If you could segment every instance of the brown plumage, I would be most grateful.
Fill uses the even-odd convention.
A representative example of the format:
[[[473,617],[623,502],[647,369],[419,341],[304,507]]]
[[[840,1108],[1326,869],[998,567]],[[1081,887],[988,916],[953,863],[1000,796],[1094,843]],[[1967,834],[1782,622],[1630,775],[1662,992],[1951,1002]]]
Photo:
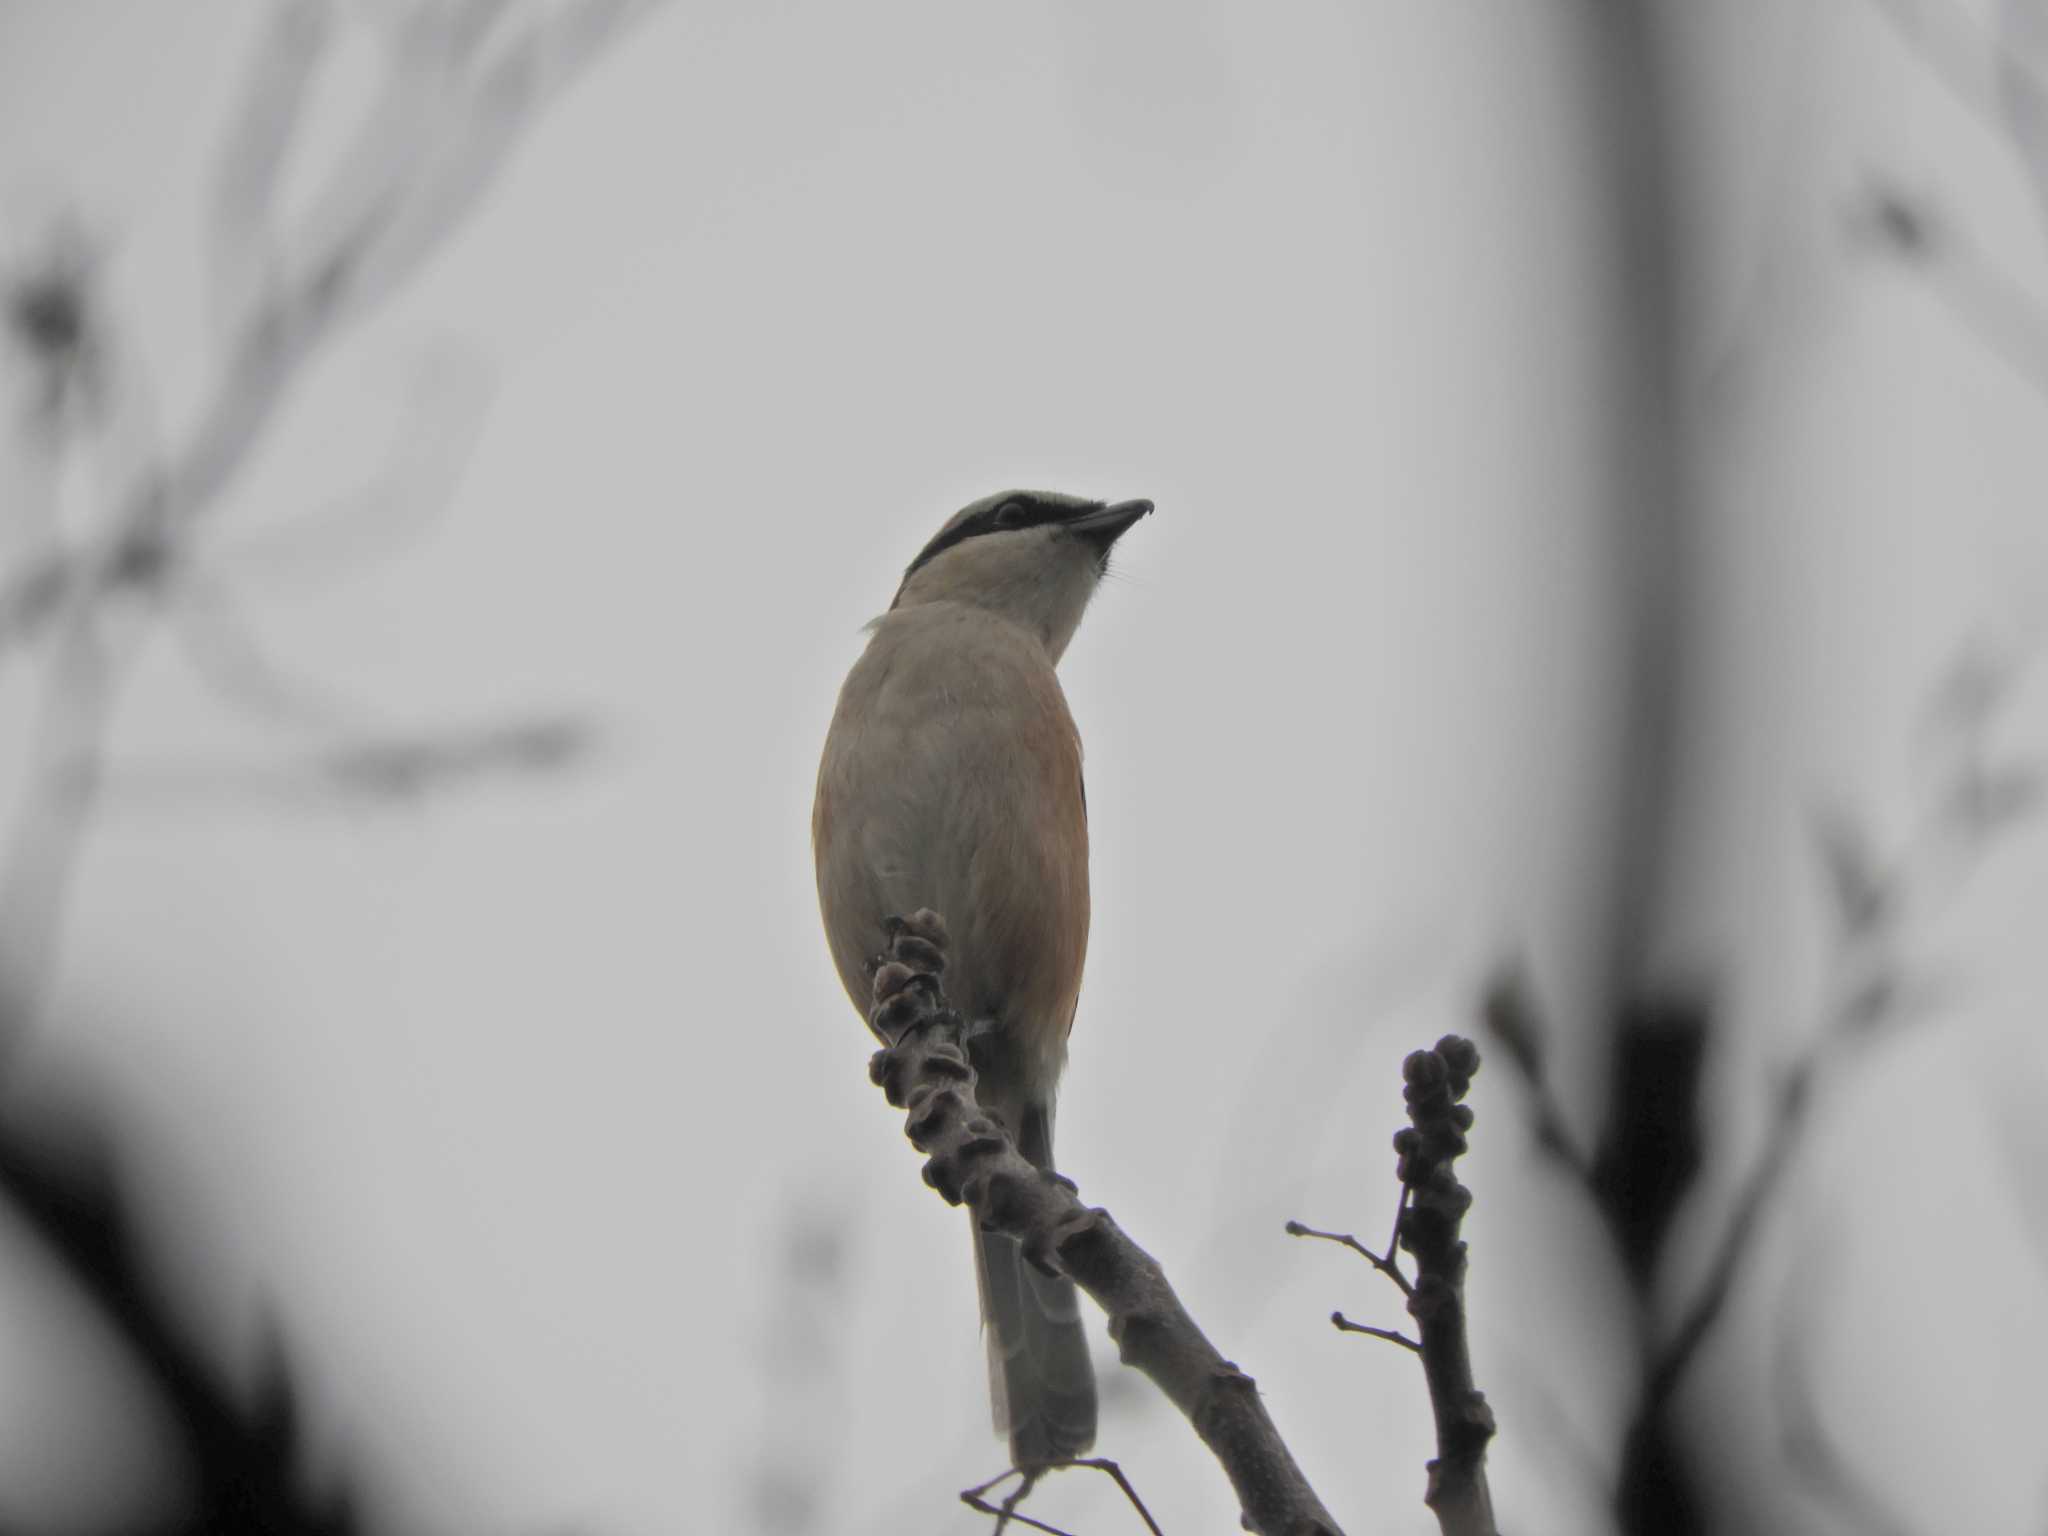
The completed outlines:
[[[1054,1096],[1080,991],[1089,927],[1088,842],[1080,741],[1054,669],[1094,590],[1114,540],[1150,508],[1148,503],[1105,504],[1043,493],[1007,493],[972,504],[946,523],[914,564],[844,684],[821,763],[812,825],[820,902],[834,963],[856,1009],[866,1016],[868,958],[881,948],[883,918],[929,906],[945,915],[952,937],[946,983],[949,998],[984,1035],[977,1048],[982,1106],[1006,1123],[1027,1158],[1051,1168]],[[1008,1238],[975,1232],[997,1426],[1006,1429],[1019,1467],[1080,1455],[1094,1440],[1094,1384],[1072,1285],[1028,1267]]]

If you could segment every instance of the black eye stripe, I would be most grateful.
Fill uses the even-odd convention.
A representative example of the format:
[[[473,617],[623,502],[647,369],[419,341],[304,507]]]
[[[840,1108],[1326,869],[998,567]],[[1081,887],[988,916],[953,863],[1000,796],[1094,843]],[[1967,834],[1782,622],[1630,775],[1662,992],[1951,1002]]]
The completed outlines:
[[[1053,522],[1065,514],[1065,509],[1031,502],[1028,498],[1011,497],[996,507],[984,511],[944,531],[929,542],[904,572],[905,580],[944,551],[972,537],[999,531],[1016,531]],[[1007,521],[1002,514],[1017,509]]]
[[[966,539],[992,530],[993,522],[988,520],[991,514],[983,514],[944,531],[929,542],[905,571],[905,579],[943,552]]]

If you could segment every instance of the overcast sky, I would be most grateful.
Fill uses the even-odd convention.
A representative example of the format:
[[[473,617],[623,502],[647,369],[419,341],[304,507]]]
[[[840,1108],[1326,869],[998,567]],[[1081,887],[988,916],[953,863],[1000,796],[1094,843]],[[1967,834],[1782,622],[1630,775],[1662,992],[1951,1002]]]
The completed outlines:
[[[840,993],[819,934],[807,836],[811,784],[836,688],[907,559],[960,503],[1011,484],[1153,500],[1061,669],[1087,748],[1095,927],[1060,1118],[1062,1163],[1166,1266],[1219,1346],[1253,1373],[1318,1489],[1359,1530],[1418,1531],[1430,1423],[1408,1358],[1329,1331],[1330,1308],[1392,1324],[1395,1304],[1338,1254],[1284,1238],[1286,1217],[1379,1234],[1391,1215],[1401,1055],[1457,1028],[1489,963],[1521,951],[1556,1008],[1568,1065],[1598,1056],[1583,1027],[1616,734],[1612,466],[1632,420],[1611,372],[1613,261],[1570,6],[1365,4],[964,7],[682,4],[655,9],[564,91],[443,250],[308,365],[207,535],[268,665],[316,685],[320,722],[281,725],[230,705],[167,633],[152,639],[121,696],[109,799],[79,873],[54,990],[12,1095],[87,1092],[116,1112],[155,1244],[237,1370],[273,1329],[304,1374],[317,1455],[393,1528],[432,1533],[748,1529],[761,1464],[815,1471],[836,1531],[970,1529],[951,1494],[993,1472],[964,1218],[936,1201],[863,1068],[870,1040]],[[1824,799],[1903,825],[1911,718],[1935,674],[1973,633],[2022,630],[2040,595],[2040,401],[1910,273],[1872,269],[1841,232],[1866,171],[1943,184],[2033,291],[2046,270],[2027,187],[1868,15],[1803,5],[1694,26],[1684,71],[1701,275],[1690,319],[1735,353],[1693,544],[1703,685],[1682,734],[1686,797],[1671,952],[1717,975],[1746,1032],[1716,1070],[1717,1113],[1745,1126],[1819,975],[1806,815]],[[177,441],[214,385],[226,335],[209,240],[216,172],[266,11],[208,3],[0,5],[0,206],[12,252],[69,209],[100,251],[136,442]],[[1501,1417],[1495,1500],[1523,1535],[1593,1530],[1628,1369],[1586,1214],[1532,1157],[1510,1078],[1481,1074],[1472,1281],[1480,1375]],[[2019,915],[2048,897],[2036,847],[1957,917],[1969,1001],[1874,1069],[1807,1177],[1832,1190],[1829,1263],[1863,1279],[1896,1259],[1898,1207],[1936,1201],[1923,1082],[2002,1041],[2042,1075],[2023,1005],[2045,994]],[[171,1496],[147,1428],[17,1237],[7,1237],[0,1379],[39,1383],[0,1418],[0,1511],[78,1530]],[[336,731],[408,734],[560,714],[589,723],[595,748],[568,773],[498,777],[401,805],[357,801],[303,771]],[[1233,1520],[1221,1474],[1147,1388],[1112,1393],[1102,1436],[1171,1531]],[[316,187],[382,78],[381,3],[346,8],[287,188]],[[1966,1454],[1928,1360],[1912,1413],[1849,1418],[1865,1457]],[[1937,1268],[1862,1283],[1828,1355],[1936,1300]],[[1987,1532],[2037,1512],[2035,1476],[2004,1474],[1982,1508]],[[1119,1529],[1102,1493],[1051,1489],[1042,1512]],[[2029,1297],[2023,1230],[1986,1267]],[[1742,1338],[1767,1352],[1780,1293],[1766,1289]],[[82,475],[57,488],[77,516],[104,491]]]

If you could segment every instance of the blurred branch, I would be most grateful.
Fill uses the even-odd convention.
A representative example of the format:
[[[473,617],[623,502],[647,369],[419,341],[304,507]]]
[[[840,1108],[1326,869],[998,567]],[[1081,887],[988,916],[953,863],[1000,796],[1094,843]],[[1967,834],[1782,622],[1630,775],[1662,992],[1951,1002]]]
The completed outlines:
[[[1615,342],[1606,386],[1620,424],[1613,438],[1616,468],[1606,492],[1611,531],[1606,582],[1622,620],[1610,647],[1623,667],[1609,773],[1598,792],[1608,808],[1600,910],[1592,914],[1605,949],[1592,983],[1617,1074],[1642,1083],[1650,1066],[1683,1059],[1641,1028],[1653,1016],[1638,1005],[1662,942],[1685,779],[1680,734],[1695,689],[1688,622],[1695,569],[1686,552],[1699,502],[1682,411],[1689,344],[1681,306],[1684,158],[1673,151],[1678,136],[1663,8],[1642,0],[1586,0],[1577,10],[1589,109],[1583,141],[1603,183],[1602,228],[1614,277],[1610,285]],[[1662,1458],[1659,1506],[1634,1527],[1663,1536],[1693,1536],[1700,1503],[1677,1456]],[[1641,1119],[1609,1127],[1607,1147],[1656,1145]],[[1562,1134],[1563,1117],[1555,1114],[1546,1129],[1551,1154],[1563,1160],[1573,1143]],[[1646,1234],[1664,1229],[1666,1213],[1642,1208],[1635,1224]],[[1585,1177],[1598,1183],[1598,1170],[1579,1158]],[[1654,1097],[1672,1103],[1681,1084]]]
[[[295,142],[312,82],[331,34],[331,6],[323,0],[275,0],[264,19],[253,65],[247,72],[242,100],[225,137],[217,170],[214,225],[216,301],[223,306],[243,305],[272,281],[279,256],[275,232],[279,183]]]
[[[97,273],[104,255],[75,220],[58,216],[43,231],[38,248],[13,258],[4,276],[6,344],[27,378],[29,401],[26,425],[38,433],[44,449],[60,448],[76,430],[97,425],[108,400],[108,340],[103,325]]]
[[[105,733],[139,636],[187,595],[198,571],[197,542],[310,362],[340,326],[418,271],[493,185],[538,114],[652,0],[578,0],[544,7],[503,3],[404,6],[389,42],[387,85],[297,229],[280,228],[279,184],[325,49],[333,8],[322,0],[290,0],[269,16],[223,156],[215,192],[217,273],[227,304],[230,337],[222,365],[183,442],[149,454],[91,528],[42,550],[0,582],[0,664],[47,644],[46,699],[35,749],[40,766],[19,809],[0,899],[0,933],[9,947],[0,981],[0,1052],[17,1040],[32,1018],[60,928],[71,866],[97,800]],[[413,794],[495,764],[555,764],[577,744],[561,731],[520,731],[433,742],[381,742],[339,751],[329,771],[337,784],[379,794]],[[108,326],[78,264],[14,280],[7,301],[13,342],[74,396]],[[259,653],[251,637],[222,628],[219,588],[214,589],[211,639],[228,645],[200,655],[227,668],[214,674],[281,706],[279,680],[247,666]]]
[[[1607,187],[1602,216],[1614,266],[1609,290],[1617,336],[1607,387],[1622,425],[1614,436],[1615,467],[1607,491],[1606,583],[1621,621],[1612,646],[1622,665],[1613,769],[1603,791],[1611,807],[1601,919],[1607,951],[1598,985],[1612,998],[1626,997],[1641,985],[1659,935],[1679,792],[1678,732],[1691,687],[1686,644],[1687,531],[1695,501],[1680,406],[1683,395],[1677,171],[1664,106],[1671,93],[1654,7],[1641,0],[1585,0],[1580,31],[1590,86],[1585,145]]]
[[[292,674],[272,660],[249,613],[245,593],[256,584],[272,599],[289,583],[333,582],[369,560],[396,553],[423,535],[435,513],[445,507],[483,419],[485,390],[477,369],[452,348],[440,347],[432,353],[425,367],[409,371],[404,396],[395,402],[399,417],[397,437],[365,483],[311,512],[258,529],[187,567],[179,600],[168,614],[186,662],[223,702],[245,714],[275,724],[336,733],[371,731],[379,724],[366,704],[321,681]]]
[[[1483,1026],[1521,1076],[1529,1099],[1536,1147],[1579,1186],[1604,1222],[1638,1294],[1647,1296],[1667,1238],[1698,1173],[1703,1155],[1697,1093],[1709,1031],[1707,1007],[1701,999],[1676,991],[1640,996],[1623,1005],[1627,1022],[1615,1032],[1610,1078],[1613,1095],[1596,1154],[1583,1151],[1549,1077],[1546,1028],[1524,971],[1504,965],[1489,982],[1482,1007]]]
[[[1892,859],[1883,859],[1859,822],[1838,809],[1815,818],[1815,856],[1837,937],[1816,1020],[1772,1093],[1768,1124],[1696,1286],[1670,1322],[1645,1329],[1648,1341],[1621,1497],[1626,1513],[1639,1514],[1628,1478],[1658,1476],[1669,1407],[1752,1263],[1757,1236],[1806,1139],[1815,1093],[1871,1041],[1923,1013],[1939,993],[1908,963],[1907,942],[1996,842],[2037,811],[2048,794],[2048,781],[2037,764],[2013,761],[1994,749],[1991,737],[2016,694],[2021,661],[2013,652],[1982,644],[1966,647],[1931,691],[1920,732],[1938,770],[1925,789],[1920,821]],[[1697,1133],[1680,1116],[1695,1097],[1688,1090],[1676,1104],[1655,1101],[1674,1084],[1697,1080],[1705,1024],[1664,1029],[1686,1064],[1647,1074],[1640,1092],[1620,1072],[1609,1124],[1636,1122],[1650,1139],[1630,1153],[1603,1151],[1589,1164],[1576,1150],[1549,1089],[1542,1023],[1520,974],[1507,970],[1490,990],[1485,1019],[1529,1088],[1538,1145],[1575,1176],[1620,1249],[1645,1309],[1652,1296],[1662,1238],[1697,1165]],[[1658,1214],[1659,1227],[1644,1227],[1635,1208]],[[1659,1030],[1637,1030],[1634,1038],[1655,1039]]]
[[[1985,1098],[1990,1111],[1990,1129],[1999,1150],[1992,1164],[2005,1182],[2042,1285],[2048,1289],[2048,1119],[2040,1110],[2048,1101],[2048,1070],[2039,1060],[2029,1061],[2017,1053],[2003,1050],[1984,1054]]]
[[[2035,0],[2007,0],[1998,7],[1999,27],[1995,33],[1953,0],[1867,0],[1872,7],[1958,103],[2011,143],[2029,176],[2044,212],[2048,212],[2048,7]]]
[[[89,614],[80,618],[71,642],[50,666],[29,745],[31,757],[23,811],[10,826],[0,867],[0,1067],[37,1012],[55,964],[62,914],[66,908],[77,848],[97,798],[102,775],[105,739],[111,718],[115,661],[110,648],[122,640]]]
[[[1310,1487],[1268,1415],[1251,1378],[1215,1350],[1180,1302],[1160,1265],[1126,1236],[1106,1211],[1082,1205],[1071,1182],[1038,1170],[1019,1155],[1003,1127],[979,1112],[961,1017],[947,1006],[939,979],[945,964],[946,932],[938,914],[925,911],[891,923],[889,959],[875,971],[872,1021],[879,1036],[896,1042],[873,1056],[869,1072],[893,1106],[907,1110],[906,1134],[927,1157],[923,1177],[950,1205],[965,1203],[984,1226],[1017,1238],[1030,1262],[1068,1277],[1105,1309],[1123,1362],[1145,1373],[1186,1417],[1223,1467],[1237,1492],[1245,1527],[1266,1536],[1339,1536],[1339,1528]]]
[[[1698,402],[1708,413],[1707,425],[1748,392],[1749,376],[1768,351],[1781,345],[1808,321],[1802,288],[1805,279],[1791,233],[1797,201],[1810,182],[1819,94],[1808,86],[1818,69],[1814,36],[1821,8],[1801,6],[1789,20],[1796,29],[1782,46],[1772,48],[1775,79],[1768,84],[1758,79],[1758,97],[1783,101],[1779,122],[1770,131],[1771,145],[1747,269],[1737,281],[1725,326],[1717,340],[1702,335],[1693,369]]]
[[[1868,0],[1953,97],[2008,141],[2032,187],[2038,211],[2048,218],[2048,5],[2036,0],[2007,0],[1999,9],[1999,28],[1994,33],[1950,0]],[[1888,189],[1875,194],[1865,221],[1894,251],[1938,280],[1941,294],[1969,330],[2038,392],[2048,396],[2048,314],[2014,279],[1964,236],[1947,228],[1915,200]]]
[[[224,1388],[199,1343],[175,1314],[160,1278],[150,1271],[108,1147],[90,1118],[73,1112],[65,1117],[73,1148],[67,1155],[41,1144],[10,1118],[0,1117],[0,1196],[46,1247],[51,1257],[119,1338],[166,1406],[165,1424],[180,1446],[193,1483],[184,1515],[158,1514],[134,1530],[141,1536],[349,1536],[362,1528],[347,1491],[314,1489],[307,1476],[297,1388],[282,1348],[273,1338],[265,1347],[253,1401],[243,1404]]]
[[[2048,397],[2048,312],[2014,279],[1963,234],[1945,222],[1926,201],[1895,187],[1878,187],[1850,211],[1851,230],[1863,240],[1921,274],[1968,332],[2037,393]]]
[[[1854,1468],[1829,1431],[1813,1383],[1813,1352],[1821,1326],[1830,1309],[1822,1300],[1832,1294],[1811,1271],[1811,1260],[1795,1266],[1776,1320],[1776,1340],[1772,1355],[1772,1381],[1783,1432],[1782,1450],[1788,1465],[1814,1495],[1843,1513],[1848,1527],[1867,1536],[1915,1536],[1910,1527],[1893,1511]],[[1832,1245],[1812,1241],[1804,1245],[1808,1254],[1827,1252]]]
[[[264,794],[280,801],[320,798],[369,805],[395,805],[472,791],[497,780],[561,775],[585,763],[596,749],[597,733],[592,721],[563,710],[511,716],[468,726],[424,727],[409,733],[388,730],[378,735],[359,734],[282,764],[221,761],[109,763],[98,770],[123,796],[158,800],[226,800],[240,809]]]
[[[211,547],[203,572],[219,583],[261,581],[269,592],[287,585],[325,583],[413,546],[427,535],[460,479],[484,423],[490,387],[486,371],[458,345],[437,342],[406,373],[399,396],[391,403],[396,427],[387,449],[362,482],[333,494],[303,513],[276,518]]]
[[[1993,127],[2003,129],[1997,110],[1995,47],[1963,9],[1945,0],[1866,0],[1873,9],[1959,103]]]
[[[1782,1184],[1805,1126],[1821,1046],[1811,1046],[1788,1073],[1774,1096],[1771,1124],[1711,1258],[1706,1275],[1690,1303],[1653,1352],[1646,1374],[1643,1414],[1657,1414],[1675,1392],[1704,1341],[1720,1319],[1751,1250],[1753,1239],[1769,1202]]]
[[[369,718],[369,709],[323,681],[289,673],[272,658],[249,619],[235,584],[203,573],[194,577],[171,619],[173,633],[192,672],[224,702],[242,713],[271,723],[334,731],[362,728]]]
[[[564,714],[548,714],[429,736],[368,742],[335,750],[316,763],[315,772],[343,792],[374,799],[416,799],[435,793],[470,787],[477,781],[510,773],[543,774],[557,773],[587,754],[595,737],[589,723]]]
[[[1590,1189],[1594,1183],[1590,1156],[1579,1148],[1549,1075],[1547,1036],[1527,974],[1516,965],[1498,967],[1486,987],[1481,1006],[1482,1026],[1495,1043],[1503,1049],[1522,1078],[1531,1101],[1535,1140],[1539,1150],[1557,1162],[1565,1173]]]
[[[337,323],[415,272],[501,174],[517,141],[540,111],[626,22],[651,7],[651,0],[586,0],[537,12],[486,62],[464,73],[473,38],[457,24],[471,13],[433,4],[411,8],[394,52],[391,91],[407,96],[412,110],[372,110],[343,171],[307,217],[306,255],[270,270],[230,345],[227,363],[185,446],[145,468],[118,502],[99,538],[17,576],[0,594],[0,644],[18,642],[49,627],[69,595],[93,601],[120,591],[158,589],[177,573],[184,538],[216,507],[307,362]],[[222,196],[244,240],[257,237],[246,226],[269,208],[268,192]],[[264,185],[276,166],[237,150],[241,182]],[[436,109],[425,122],[413,98],[430,88]],[[425,140],[407,139],[397,128],[419,125]],[[291,54],[291,68],[311,64],[310,51]],[[280,68],[274,46],[263,53],[269,68]],[[286,235],[257,226],[283,247]]]

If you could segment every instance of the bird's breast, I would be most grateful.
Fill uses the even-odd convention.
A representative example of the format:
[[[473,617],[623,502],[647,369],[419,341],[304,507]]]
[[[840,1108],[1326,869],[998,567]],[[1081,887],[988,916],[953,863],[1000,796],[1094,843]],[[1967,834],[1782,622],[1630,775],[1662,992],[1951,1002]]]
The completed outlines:
[[[1087,833],[1079,739],[1050,661],[1036,641],[998,619],[916,610],[884,619],[842,690],[822,760],[813,823],[820,900],[836,966],[857,1008],[866,1011],[865,958],[880,950],[882,917],[929,905],[947,917],[953,940],[946,979],[948,995],[968,1016],[993,1019],[1011,1036],[1036,1076],[1056,1076],[1078,994],[1088,933]]]

